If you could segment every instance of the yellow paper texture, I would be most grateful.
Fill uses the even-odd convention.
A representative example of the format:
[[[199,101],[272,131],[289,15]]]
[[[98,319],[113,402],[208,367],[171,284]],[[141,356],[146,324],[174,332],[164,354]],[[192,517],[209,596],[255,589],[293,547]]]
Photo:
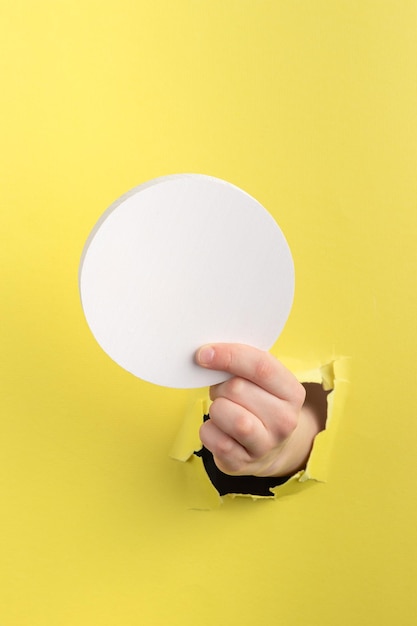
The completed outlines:
[[[417,622],[417,503],[414,477],[417,448],[417,289],[417,210],[417,4],[415,0],[314,0],[120,0],[0,1],[0,626],[167,626],[276,624],[288,626],[414,626]],[[208,394],[160,388],[140,381],[114,364],[97,345],[82,315],[77,284],[79,261],[86,238],[102,212],[124,192],[154,177],[184,172],[199,172],[231,181],[259,200],[273,214],[286,236],[294,258],[296,282],[294,304],[286,327],[271,351],[292,371],[335,387],[327,430],[317,438],[306,472],[276,490],[275,499],[217,498],[197,458],[178,462],[169,456],[174,441],[186,459],[196,439],[181,428],[187,413],[197,428],[202,415],[196,402]],[[210,255],[201,233],[201,254]]]

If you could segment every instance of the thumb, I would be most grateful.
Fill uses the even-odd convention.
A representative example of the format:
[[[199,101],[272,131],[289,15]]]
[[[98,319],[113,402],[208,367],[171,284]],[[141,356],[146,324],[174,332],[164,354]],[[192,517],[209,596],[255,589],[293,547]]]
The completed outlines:
[[[213,346],[209,345],[203,345],[196,353],[196,362],[200,365],[208,368],[215,367],[215,350]]]

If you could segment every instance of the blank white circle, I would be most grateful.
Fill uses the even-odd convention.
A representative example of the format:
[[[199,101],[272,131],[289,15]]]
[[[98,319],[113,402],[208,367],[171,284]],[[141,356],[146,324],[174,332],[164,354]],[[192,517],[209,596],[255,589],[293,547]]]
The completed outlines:
[[[259,202],[237,187],[220,179],[198,174],[180,174],[156,179],[135,188],[113,203],[96,224],[85,245],[80,266],[79,282],[82,305],[88,325],[100,346],[115,362],[139,378],[167,387],[194,388],[215,384],[229,378],[228,374],[199,367],[194,362],[195,351],[203,344],[218,342],[244,343],[266,350],[273,345],[283,328],[292,306],[294,287],[294,267],[289,247],[281,230],[273,218]]]

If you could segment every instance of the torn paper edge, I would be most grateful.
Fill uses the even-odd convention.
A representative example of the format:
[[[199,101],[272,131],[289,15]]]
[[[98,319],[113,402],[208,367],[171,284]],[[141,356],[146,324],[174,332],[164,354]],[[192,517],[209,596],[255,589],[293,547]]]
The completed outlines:
[[[324,363],[319,364],[311,369],[295,370],[294,372],[298,380],[303,383],[313,382],[321,384],[324,390],[329,392],[327,399],[327,416],[325,429],[316,435],[306,468],[292,477],[288,482],[271,490],[276,494],[281,494],[285,487],[289,487],[292,482],[304,483],[308,481],[327,482],[332,452],[337,435],[338,427],[341,421],[349,386],[351,358],[343,356]]]
[[[218,508],[226,498],[248,498],[254,500],[268,500],[292,494],[315,482],[327,482],[331,455],[337,433],[337,427],[342,414],[349,385],[350,357],[339,357],[326,361],[309,363],[288,359],[282,361],[294,374],[301,383],[317,383],[322,385],[324,390],[328,391],[326,428],[316,436],[306,468],[298,472],[285,483],[271,489],[271,496],[263,496],[237,493],[220,496],[207,475],[201,460],[193,454],[202,447],[199,434],[203,416],[209,412],[210,401],[208,395],[201,395],[191,403],[169,452],[171,458],[183,463],[185,481],[190,509],[207,510]]]

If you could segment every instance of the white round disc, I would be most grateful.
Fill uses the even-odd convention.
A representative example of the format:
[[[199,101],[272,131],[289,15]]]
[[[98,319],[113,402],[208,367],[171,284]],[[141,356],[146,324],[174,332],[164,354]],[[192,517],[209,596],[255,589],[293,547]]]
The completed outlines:
[[[89,327],[100,346],[118,364],[141,379],[169,387],[192,388],[215,384],[228,378],[227,374],[201,368],[194,363],[195,352],[203,344],[215,342],[234,342],[248,344],[266,350],[271,347],[281,332],[291,309],[294,289],[294,270],[290,250],[282,232],[272,217],[256,200],[234,185],[206,175],[184,174],[159,178],[139,186],[117,200],[98,221],[86,243],[81,262],[79,279],[82,304]]]

